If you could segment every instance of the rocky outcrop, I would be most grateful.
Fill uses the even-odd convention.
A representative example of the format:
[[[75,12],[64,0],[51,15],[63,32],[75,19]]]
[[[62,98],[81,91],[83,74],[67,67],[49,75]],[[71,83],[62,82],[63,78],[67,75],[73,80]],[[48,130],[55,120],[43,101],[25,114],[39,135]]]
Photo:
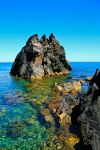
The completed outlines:
[[[89,89],[87,93],[82,95],[79,105],[75,108],[74,107],[73,116],[73,121],[75,121],[75,117],[77,122],[78,122],[81,134],[81,141],[83,146],[82,146],[84,150],[100,150],[100,70],[97,70],[95,74],[91,80]],[[76,116],[74,115],[77,114]]]
[[[43,109],[41,112],[41,113],[44,117],[46,122],[53,123],[55,126],[55,134],[54,141],[58,142],[56,141],[58,140],[59,142],[61,147],[60,149],[72,150],[76,149],[74,148],[77,143],[79,143],[79,138],[74,134],[70,132],[70,128],[72,124],[71,121],[71,114],[74,107],[79,104],[78,97],[78,95],[81,91],[81,85],[80,81],[74,81],[76,82],[71,82],[59,84],[55,83],[54,87],[53,88],[52,94],[52,98],[46,105],[46,109]]]
[[[61,46],[57,40],[56,40],[54,35],[52,34],[48,37],[50,38],[46,38],[46,35],[43,35],[41,39],[39,39],[37,34],[36,34],[32,36],[31,36],[26,43],[26,45],[25,45],[17,56],[10,72],[12,76],[14,76],[21,77],[25,79],[29,79],[33,80],[37,78],[37,79],[41,79],[42,77],[48,75],[46,76],[61,75],[65,75],[69,73],[70,70],[71,72],[71,67],[66,60],[65,53],[63,46]]]
[[[57,124],[56,124],[58,129],[56,133],[57,133],[57,137],[58,139],[63,141],[66,146],[67,143],[67,149],[72,148],[70,149],[85,150],[100,150],[100,70],[97,70],[95,74],[90,81],[90,85],[88,90],[87,93],[80,93],[81,91],[81,81],[78,81],[60,84],[55,84],[55,88],[52,96],[52,100],[48,102],[48,109],[51,114],[48,115],[49,117],[47,121],[52,121],[51,116],[52,114],[54,118],[53,123],[56,117]],[[42,114],[45,115],[47,114]]]
[[[79,101],[78,100],[78,93],[80,93],[82,89],[80,81],[76,81],[74,82],[70,82],[61,84],[57,84],[56,82],[54,89],[52,93],[52,100],[48,102],[48,107],[50,111],[51,111],[57,116],[59,124],[61,125],[59,126],[66,126],[66,123],[68,128],[68,124],[71,124],[71,116],[72,110],[77,104],[78,106]]]

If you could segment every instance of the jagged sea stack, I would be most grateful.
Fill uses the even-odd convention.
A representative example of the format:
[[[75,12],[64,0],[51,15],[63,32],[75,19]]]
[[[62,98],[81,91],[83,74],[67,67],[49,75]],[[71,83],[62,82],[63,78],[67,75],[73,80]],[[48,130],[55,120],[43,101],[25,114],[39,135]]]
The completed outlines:
[[[46,38],[46,35],[43,35],[41,39],[39,39],[37,34],[31,36],[26,43],[26,45],[25,45],[17,56],[13,65],[10,72],[12,76],[23,77],[21,78],[28,79],[32,79],[30,80],[36,79],[40,79],[44,76],[48,76],[59,75],[68,74],[70,70],[71,72],[71,67],[66,59],[65,52],[63,46],[60,46],[59,42],[56,40],[54,35],[52,34],[48,37],[50,38]]]

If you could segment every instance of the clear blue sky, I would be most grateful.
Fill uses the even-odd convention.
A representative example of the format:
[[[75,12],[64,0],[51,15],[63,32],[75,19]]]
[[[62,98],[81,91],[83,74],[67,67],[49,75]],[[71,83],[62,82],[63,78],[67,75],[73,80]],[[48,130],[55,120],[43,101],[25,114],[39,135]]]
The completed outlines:
[[[56,37],[65,48],[66,52],[66,55],[70,62],[71,61],[100,61],[100,0],[46,0],[0,0],[0,61],[13,61],[14,59],[17,54],[25,44],[26,40],[27,42],[28,37],[37,32],[40,36],[45,33],[48,35],[52,32],[56,35]]]

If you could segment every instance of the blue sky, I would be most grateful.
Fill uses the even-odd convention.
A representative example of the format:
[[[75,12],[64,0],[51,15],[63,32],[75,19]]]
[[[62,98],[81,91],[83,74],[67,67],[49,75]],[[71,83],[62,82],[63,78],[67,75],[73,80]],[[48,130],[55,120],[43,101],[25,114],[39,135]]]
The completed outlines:
[[[45,33],[48,35],[52,32],[54,33],[56,37],[65,48],[66,52],[66,55],[69,61],[100,61],[100,0],[47,0],[12,0],[0,0],[0,60],[1,62],[8,61],[14,61],[15,58],[17,54],[25,44],[29,36],[30,36],[35,33],[38,33],[41,38],[41,35]]]

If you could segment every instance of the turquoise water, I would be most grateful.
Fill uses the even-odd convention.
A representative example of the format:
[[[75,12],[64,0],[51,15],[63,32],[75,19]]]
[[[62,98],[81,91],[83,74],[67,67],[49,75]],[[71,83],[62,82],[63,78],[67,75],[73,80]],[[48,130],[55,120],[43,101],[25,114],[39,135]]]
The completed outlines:
[[[46,141],[48,137],[48,133],[46,127],[40,124],[38,120],[37,121],[38,111],[37,107],[31,106],[29,102],[28,102],[29,97],[26,95],[24,94],[28,94],[28,89],[26,88],[27,82],[23,80],[16,80],[10,76],[9,75],[9,71],[11,67],[11,63],[8,63],[4,64],[0,64],[0,148],[3,148],[8,150],[19,149],[35,149],[33,150],[40,148],[44,142],[45,141]]]
[[[0,63],[0,149],[15,150],[37,150],[42,149],[43,146],[45,142],[49,140],[49,138],[53,136],[54,132],[53,133],[54,125],[55,124],[50,124],[46,122],[41,118],[40,114],[41,110],[45,107],[46,103],[51,97],[52,86],[54,82],[67,82],[66,77],[54,77],[47,79],[47,78],[42,80],[42,81],[31,83],[28,81],[17,79],[14,78],[9,75],[9,73],[12,63]],[[100,68],[100,63],[71,63],[71,65],[73,69],[70,76],[74,79],[83,79],[87,77],[88,76],[92,76],[97,68]],[[85,88],[88,85],[84,85]]]
[[[72,63],[71,64],[71,65],[73,69],[71,73],[71,75],[72,77],[78,79],[76,78],[81,79],[86,79],[84,78],[93,76],[94,72],[95,74],[96,69],[100,69],[100,62],[74,62]]]

